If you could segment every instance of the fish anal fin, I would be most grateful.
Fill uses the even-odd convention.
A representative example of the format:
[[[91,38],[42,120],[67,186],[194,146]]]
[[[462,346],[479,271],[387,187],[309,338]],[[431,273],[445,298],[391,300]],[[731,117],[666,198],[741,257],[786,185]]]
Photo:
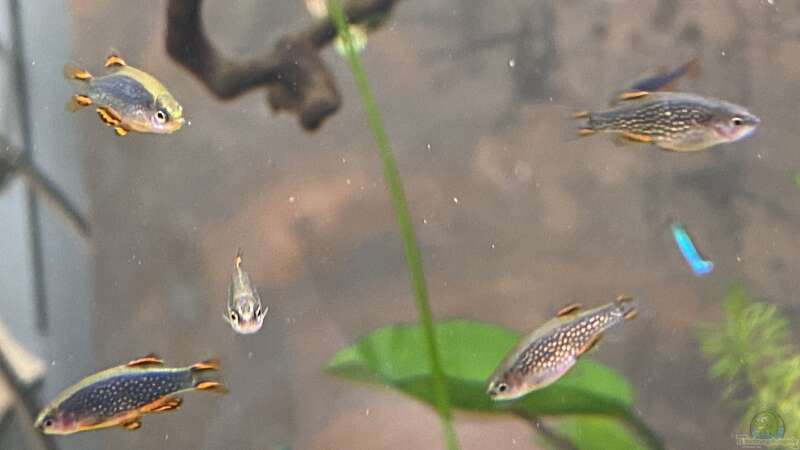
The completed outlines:
[[[125,429],[129,431],[133,431],[138,430],[141,426],[141,422],[138,420],[134,420],[136,421],[133,421],[121,424]]]
[[[589,117],[591,112],[583,110],[585,111],[578,111],[571,114],[572,119],[584,119]]]
[[[220,363],[218,359],[210,359],[201,361],[194,364],[189,368],[193,371],[218,370],[220,366]]]
[[[241,267],[242,262],[243,252],[241,248],[238,248],[237,251],[235,258],[235,265],[236,269],[240,269]]]
[[[181,406],[182,402],[182,398],[175,396],[165,396],[151,403],[140,408],[140,411],[144,413],[167,412],[177,409]]]
[[[87,81],[92,78],[91,73],[87,71],[72,63],[69,63],[64,66],[63,70],[63,74],[66,79],[71,80]]]
[[[600,340],[602,336],[598,334],[591,338],[577,353],[579,356],[584,354],[588,352],[594,348]]]
[[[653,143],[653,138],[647,135],[635,133],[627,131],[623,131],[618,134],[619,137],[630,142],[639,143]]]
[[[119,114],[115,111],[107,107],[100,106],[95,109],[101,121],[110,126],[115,127],[121,124],[121,118]]]
[[[597,132],[593,129],[589,128],[579,128],[577,132],[579,137],[583,137],[590,136],[596,133]]]
[[[163,360],[157,355],[152,353],[144,356],[131,361],[126,364],[127,367],[145,366],[154,365],[163,365]]]
[[[83,108],[92,104],[92,100],[87,96],[76,94],[71,97],[66,106],[68,111],[73,112],[77,111]]]
[[[115,133],[119,136],[125,136],[128,134],[128,130],[123,127],[119,126],[115,127],[114,128]]]
[[[210,391],[222,394],[226,394],[230,391],[221,383],[217,381],[201,381],[195,385],[195,389],[202,391]]]
[[[647,96],[651,93],[647,91],[627,91],[629,92],[624,92],[619,95],[617,99],[620,101],[636,100]]]
[[[113,50],[107,57],[104,66],[107,68],[116,66],[123,67],[128,64]]]
[[[582,305],[578,303],[573,303],[562,308],[556,313],[556,317],[562,317],[568,315],[577,311],[581,309]]]

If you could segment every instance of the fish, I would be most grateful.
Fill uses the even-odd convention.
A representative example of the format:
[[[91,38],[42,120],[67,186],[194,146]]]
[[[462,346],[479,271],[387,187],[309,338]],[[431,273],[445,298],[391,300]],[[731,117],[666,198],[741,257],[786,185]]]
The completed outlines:
[[[655,145],[665,150],[680,152],[700,151],[721,144],[734,142],[750,136],[759,125],[760,119],[742,106],[721,100],[689,93],[669,92],[657,92],[653,93],[641,91],[622,94],[618,105],[609,110],[598,112],[581,111],[572,115],[576,119],[585,119],[585,123],[578,129],[578,135],[582,137],[592,135],[599,132],[612,133],[623,143],[646,143]]]
[[[240,249],[235,256],[234,269],[228,286],[226,312],[223,317],[238,334],[252,334],[260,331],[269,308],[263,306],[259,295],[256,289],[252,284],[248,273],[242,269],[242,253]]]
[[[163,360],[156,355],[150,354],[121,365],[104,370],[88,377],[65,390],[38,414],[34,426],[44,434],[66,435],[80,432],[120,426],[128,430],[135,430],[141,427],[140,419],[146,414],[176,410],[181,404],[183,399],[176,394],[188,391],[210,391],[224,394],[228,391],[213,374],[219,369],[219,362],[215,360],[202,361],[186,367],[171,368],[163,366]]]
[[[562,308],[555,317],[522,339],[505,357],[487,381],[486,392],[492,400],[513,400],[554,383],[569,371],[581,356],[585,354],[597,344],[604,332],[626,320],[632,320],[638,313],[633,298],[628,296],[619,296],[615,301],[595,308],[583,311],[581,305],[573,304]]]
[[[694,244],[690,236],[683,225],[679,223],[672,223],[671,228],[673,236],[682,255],[693,271],[694,275],[699,276],[704,276],[710,274],[714,268],[714,262],[704,259],[700,254]]]
[[[105,66],[108,73],[101,76],[94,76],[89,72],[72,63],[64,65],[64,77],[74,82],[77,91],[70,99],[66,108],[72,112],[93,105],[101,121],[114,129],[117,135],[124,136],[133,131],[145,133],[168,134],[179,130],[185,123],[182,106],[160,82],[148,73],[128,65],[119,55],[113,53],[106,58]]]
[[[653,75],[646,75],[637,79],[629,84],[624,90],[618,91],[612,96],[611,105],[617,104],[622,94],[628,92],[646,92],[667,91],[672,90],[679,80],[686,75],[697,76],[700,71],[700,66],[699,59],[694,58],[670,71],[662,70]]]

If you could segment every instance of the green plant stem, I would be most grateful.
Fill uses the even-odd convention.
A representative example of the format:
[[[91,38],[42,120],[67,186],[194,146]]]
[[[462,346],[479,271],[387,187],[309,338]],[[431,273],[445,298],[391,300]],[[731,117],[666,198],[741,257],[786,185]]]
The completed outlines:
[[[657,436],[632,410],[630,413],[620,417],[620,419],[636,432],[649,448],[653,450],[664,450],[664,446],[659,436]]]
[[[407,265],[409,269],[412,288],[419,321],[426,338],[437,411],[443,426],[447,448],[451,450],[457,450],[458,446],[452,423],[452,413],[443,370],[438,350],[421,259],[400,177],[378,109],[369,87],[366,75],[360,63],[359,58],[352,44],[352,40],[342,8],[338,0],[331,0],[328,4],[331,17],[344,44],[346,56],[365,109],[377,146],[377,150],[383,165],[384,179],[391,198],[403,245]]]

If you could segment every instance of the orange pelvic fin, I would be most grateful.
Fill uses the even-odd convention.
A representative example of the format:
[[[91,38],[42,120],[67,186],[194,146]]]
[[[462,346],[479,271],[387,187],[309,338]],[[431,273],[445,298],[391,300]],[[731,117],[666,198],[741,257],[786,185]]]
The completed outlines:
[[[166,412],[177,409],[181,406],[182,402],[182,398],[174,396],[165,396],[158,400],[142,407],[140,411],[144,413]]]
[[[209,359],[207,360],[201,361],[190,366],[191,371],[219,370],[220,364],[219,359]]]

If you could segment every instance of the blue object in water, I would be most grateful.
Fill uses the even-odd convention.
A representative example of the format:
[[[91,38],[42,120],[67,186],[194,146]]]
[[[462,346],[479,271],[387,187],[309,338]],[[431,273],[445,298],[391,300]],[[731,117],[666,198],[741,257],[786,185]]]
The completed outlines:
[[[696,248],[684,226],[678,223],[671,224],[671,230],[678,247],[684,258],[690,266],[693,272],[697,276],[705,276],[713,271],[714,265],[711,261],[703,259]]]

